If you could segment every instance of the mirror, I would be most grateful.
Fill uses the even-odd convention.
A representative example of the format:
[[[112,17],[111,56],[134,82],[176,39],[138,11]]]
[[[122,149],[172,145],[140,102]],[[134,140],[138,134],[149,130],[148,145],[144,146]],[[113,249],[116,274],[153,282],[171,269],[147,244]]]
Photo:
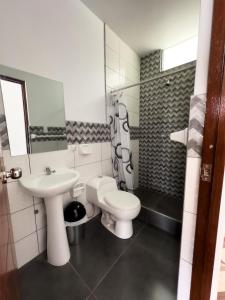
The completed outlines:
[[[11,155],[23,155],[29,153],[38,153],[66,149],[67,147],[65,120],[64,97],[63,84],[60,82],[22,71],[0,65],[0,120],[3,133],[4,132],[2,144],[3,149],[10,149]]]

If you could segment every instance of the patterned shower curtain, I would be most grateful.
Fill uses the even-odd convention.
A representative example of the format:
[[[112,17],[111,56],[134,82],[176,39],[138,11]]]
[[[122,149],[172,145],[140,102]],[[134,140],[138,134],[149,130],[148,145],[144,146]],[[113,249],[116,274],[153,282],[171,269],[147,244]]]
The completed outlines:
[[[132,154],[130,148],[130,136],[129,127],[128,112],[125,104],[125,97],[122,93],[118,93],[111,96],[109,110],[109,120],[111,131],[112,153],[113,175],[117,182],[118,188],[122,190],[133,190],[133,175]]]

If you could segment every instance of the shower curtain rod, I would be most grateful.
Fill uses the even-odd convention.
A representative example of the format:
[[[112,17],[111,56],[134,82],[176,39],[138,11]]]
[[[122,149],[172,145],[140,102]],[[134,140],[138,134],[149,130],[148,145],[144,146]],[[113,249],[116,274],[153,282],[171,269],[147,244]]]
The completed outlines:
[[[168,72],[165,74],[156,75],[156,76],[145,80],[134,84],[128,85],[124,87],[116,89],[111,91],[110,94],[111,94],[133,87],[148,83],[149,82],[163,77],[171,75],[176,73],[181,72],[185,70],[191,69],[192,68],[196,66],[194,65],[189,66],[183,67],[178,70]]]

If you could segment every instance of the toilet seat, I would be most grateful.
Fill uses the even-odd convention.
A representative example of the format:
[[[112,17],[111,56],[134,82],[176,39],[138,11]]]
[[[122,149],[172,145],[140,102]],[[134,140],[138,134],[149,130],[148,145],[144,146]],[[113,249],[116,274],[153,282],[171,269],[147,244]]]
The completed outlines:
[[[134,195],[130,193],[122,191],[113,191],[105,194],[104,197],[105,202],[110,206],[115,209],[120,209],[125,210],[136,209],[140,204],[140,200]]]

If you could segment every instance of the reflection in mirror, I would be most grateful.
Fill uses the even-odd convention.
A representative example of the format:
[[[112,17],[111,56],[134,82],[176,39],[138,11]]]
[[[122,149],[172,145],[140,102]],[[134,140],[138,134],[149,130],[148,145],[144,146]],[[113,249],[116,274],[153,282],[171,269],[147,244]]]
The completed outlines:
[[[4,107],[3,109],[2,102],[0,108],[1,119],[4,115],[5,110],[5,116],[7,124],[8,137],[10,145],[11,154],[12,156],[17,155],[22,155],[27,154],[27,146],[28,144],[26,139],[28,130],[27,130],[26,126],[24,110],[24,104],[26,105],[23,92],[24,88],[24,83],[18,81],[12,80],[8,78],[0,77],[0,81],[1,95],[3,101]]]
[[[21,155],[27,153],[38,153],[66,149],[67,145],[65,125],[65,112],[64,105],[63,84],[60,82],[15,69],[0,65],[0,76],[3,78],[10,78],[12,81],[1,81],[2,95],[4,106],[1,111],[1,123],[6,122],[8,133],[8,138],[6,137],[3,145],[3,149],[10,149],[12,156],[17,155]],[[13,105],[13,109],[11,109],[10,105]],[[19,147],[15,145],[19,143]],[[7,131],[5,126],[6,134]]]

